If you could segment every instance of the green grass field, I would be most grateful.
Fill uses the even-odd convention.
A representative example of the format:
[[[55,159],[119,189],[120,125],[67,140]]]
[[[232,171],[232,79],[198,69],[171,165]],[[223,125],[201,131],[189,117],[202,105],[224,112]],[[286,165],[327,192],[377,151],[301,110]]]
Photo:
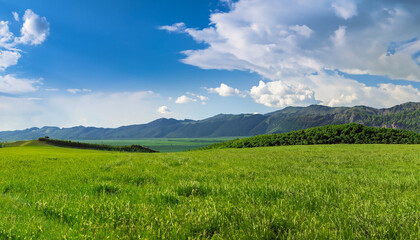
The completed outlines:
[[[177,153],[125,153],[70,149],[47,146],[28,146],[4,148],[0,149],[0,239],[200,239],[204,238],[225,239],[420,239],[420,145],[315,145],[244,149],[223,149]]]
[[[104,144],[114,146],[142,145],[157,151],[162,152],[179,152],[187,150],[192,150],[207,146],[216,143],[236,139],[242,137],[221,137],[217,138],[152,138],[148,139],[128,140],[78,140],[81,142],[93,143],[98,144]]]

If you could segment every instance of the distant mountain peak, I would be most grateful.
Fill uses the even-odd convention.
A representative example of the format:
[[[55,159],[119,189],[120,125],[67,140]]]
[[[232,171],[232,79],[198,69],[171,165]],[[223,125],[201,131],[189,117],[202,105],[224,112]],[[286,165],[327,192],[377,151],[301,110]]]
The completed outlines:
[[[78,126],[69,128],[62,128],[46,126],[42,128],[30,128],[25,130],[0,132],[0,140],[24,140],[35,139],[47,135],[56,139],[129,139],[171,137],[211,137],[234,136],[249,136],[268,133],[280,133],[332,124],[344,124],[354,122],[369,126],[408,129],[413,131],[420,132],[420,102],[408,102],[389,108],[378,109],[362,105],[353,107],[331,107],[320,105],[311,105],[307,107],[289,107],[273,112],[265,114],[219,114],[212,117],[197,121],[189,119],[179,120],[172,118],[160,118],[146,124],[129,125],[116,128],[102,128]]]

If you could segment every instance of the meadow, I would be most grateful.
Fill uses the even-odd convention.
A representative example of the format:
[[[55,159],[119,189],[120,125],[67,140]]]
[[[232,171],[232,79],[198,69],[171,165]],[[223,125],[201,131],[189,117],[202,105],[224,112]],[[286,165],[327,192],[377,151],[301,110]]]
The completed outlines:
[[[127,153],[72,149],[33,144],[22,147],[0,148],[0,239],[420,239],[420,145],[323,145],[270,147],[246,149],[218,149],[177,153]]]
[[[210,145],[216,143],[240,138],[242,137],[219,137],[217,138],[151,138],[128,140],[78,140],[79,142],[83,142],[97,144],[103,144],[115,146],[141,145],[152,149],[161,152],[179,152],[189,150],[193,150]]]

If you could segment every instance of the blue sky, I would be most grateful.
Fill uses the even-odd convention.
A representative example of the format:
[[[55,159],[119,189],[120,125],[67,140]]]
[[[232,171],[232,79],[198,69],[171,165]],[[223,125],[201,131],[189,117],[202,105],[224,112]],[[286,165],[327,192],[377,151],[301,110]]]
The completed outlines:
[[[161,0],[119,1],[22,1],[0,0],[0,131],[52,125],[62,127],[81,125],[107,127],[143,123],[162,117],[201,119],[220,113],[266,113],[290,106],[303,106],[314,104],[333,106],[369,105],[376,107],[388,107],[408,101],[420,101],[420,32],[418,28],[420,4],[415,1],[381,1],[323,0],[316,2],[303,0],[292,3],[281,0],[198,1],[192,0],[165,1]]]
[[[206,77],[213,79],[224,75],[216,72],[203,74],[199,69],[180,63],[179,60],[182,56],[179,52],[185,48],[201,46],[187,36],[171,35],[159,30],[158,27],[179,20],[190,22],[198,27],[205,27],[209,24],[208,17],[213,5],[217,7],[217,2],[213,4],[205,1],[180,1],[176,3],[169,1],[119,1],[117,5],[114,1],[68,1],[68,3],[53,1],[1,1],[6,7],[1,8],[2,20],[9,20],[11,29],[18,33],[20,23],[14,22],[11,12],[15,11],[23,15],[26,9],[31,9],[41,16],[45,16],[51,25],[49,37],[41,46],[31,47],[15,68],[10,68],[10,72],[23,70],[22,76],[29,77],[40,75],[45,79],[45,84],[58,88],[72,88],[77,87],[95,89],[99,87],[103,90],[130,90],[134,88],[162,88],[162,81],[170,86],[163,91],[177,89],[185,90],[185,84],[193,84],[197,87],[202,85],[187,79]],[[188,8],[183,7],[188,4]]]

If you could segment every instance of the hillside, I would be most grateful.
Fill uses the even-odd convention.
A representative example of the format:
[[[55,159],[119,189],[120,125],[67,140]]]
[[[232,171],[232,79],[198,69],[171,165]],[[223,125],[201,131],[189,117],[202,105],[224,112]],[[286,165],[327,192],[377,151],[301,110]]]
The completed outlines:
[[[389,108],[379,109],[364,106],[346,107],[331,107],[316,105],[305,107],[288,107],[281,110],[265,114],[241,114],[237,115],[229,114],[220,114],[210,118],[196,121],[192,120],[158,119],[146,124],[125,126],[117,128],[105,128],[85,127],[81,126],[69,128],[48,127],[38,128],[32,128],[24,130],[0,132],[0,140],[14,140],[35,139],[46,135],[56,139],[128,139],[151,138],[187,138],[210,137],[241,136],[251,136],[272,133],[282,133],[291,131],[332,124],[338,124],[357,123],[375,127],[382,127],[411,130],[420,133],[420,103],[409,102]]]
[[[297,145],[337,144],[420,144],[420,134],[407,130],[384,128],[380,128],[370,127],[354,123],[338,125],[331,125],[306,129],[305,130],[293,131],[287,133],[259,135],[253,137],[238,139],[214,144],[201,148],[204,149],[235,148],[244,148],[263,147],[274,146]]]
[[[62,140],[44,138],[40,138],[37,140],[19,141],[7,143],[0,143],[0,148],[18,147],[35,146],[53,146],[66,148],[85,149],[94,150],[109,151],[130,152],[153,153],[158,152],[154,150],[140,145],[120,146],[114,146],[102,144],[96,144],[79,142]]]

